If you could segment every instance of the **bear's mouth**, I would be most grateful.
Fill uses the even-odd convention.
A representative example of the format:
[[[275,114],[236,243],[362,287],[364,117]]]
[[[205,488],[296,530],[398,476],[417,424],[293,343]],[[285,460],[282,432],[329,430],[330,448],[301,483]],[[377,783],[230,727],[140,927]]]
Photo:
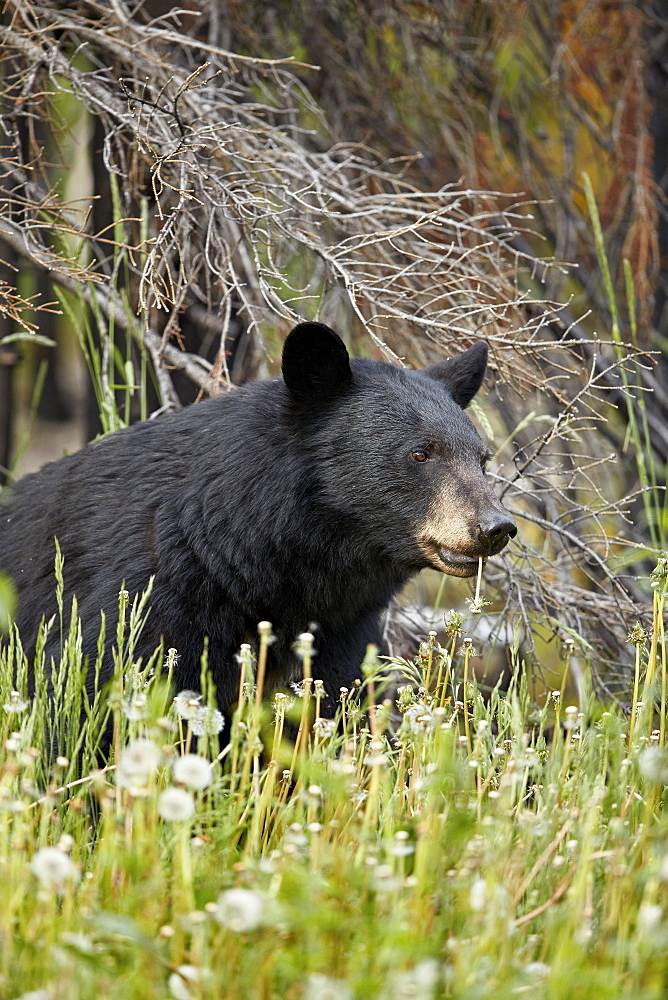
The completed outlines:
[[[475,557],[443,547],[438,546],[432,558],[432,565],[437,569],[449,575],[460,577],[470,577],[476,575],[478,571],[479,561],[478,557]]]

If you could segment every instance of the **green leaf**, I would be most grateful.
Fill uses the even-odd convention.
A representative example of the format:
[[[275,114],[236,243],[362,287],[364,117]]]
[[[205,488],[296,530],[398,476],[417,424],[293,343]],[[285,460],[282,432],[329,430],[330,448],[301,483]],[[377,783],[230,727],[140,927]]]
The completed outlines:
[[[3,345],[19,341],[28,341],[40,344],[44,346],[55,347],[56,345],[55,341],[45,336],[27,331],[23,331],[7,335],[0,339],[0,345]]]

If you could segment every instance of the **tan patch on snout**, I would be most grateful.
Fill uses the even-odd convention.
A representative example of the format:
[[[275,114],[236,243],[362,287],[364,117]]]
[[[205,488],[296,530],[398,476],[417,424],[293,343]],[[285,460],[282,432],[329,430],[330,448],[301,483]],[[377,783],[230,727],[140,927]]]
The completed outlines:
[[[423,523],[419,527],[417,541],[432,567],[451,576],[468,577],[477,573],[478,557],[475,553],[474,528],[478,520],[475,510],[472,505],[467,512],[462,506],[461,496],[449,491],[442,491],[432,504]],[[442,550],[446,550],[460,558],[461,562],[449,562]]]

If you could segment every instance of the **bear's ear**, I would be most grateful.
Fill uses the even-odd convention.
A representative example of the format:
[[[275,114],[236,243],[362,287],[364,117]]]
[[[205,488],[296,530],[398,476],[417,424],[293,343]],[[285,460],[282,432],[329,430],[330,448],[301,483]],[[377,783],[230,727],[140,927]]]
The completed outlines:
[[[348,352],[341,338],[326,325],[315,322],[305,322],[296,326],[287,337],[283,348],[282,363],[283,379],[293,398],[301,403],[308,403],[332,397],[345,387],[352,377]]]
[[[463,408],[467,407],[482,385],[487,367],[488,347],[485,342],[480,341],[455,358],[442,361],[423,369],[423,373],[443,384],[457,404]]]

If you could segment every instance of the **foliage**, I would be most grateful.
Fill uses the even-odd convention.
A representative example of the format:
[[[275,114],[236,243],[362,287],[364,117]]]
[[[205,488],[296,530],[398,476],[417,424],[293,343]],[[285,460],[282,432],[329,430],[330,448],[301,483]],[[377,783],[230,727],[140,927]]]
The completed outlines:
[[[600,997],[652,1000],[667,995],[665,399],[643,351],[657,261],[649,174],[648,104],[643,81],[643,15],[635,3],[193,3],[171,12],[150,1],[108,5],[7,0],[3,44],[3,175],[0,189],[0,240],[5,258],[48,274],[55,289],[40,300],[8,267],[0,276],[0,317],[11,319],[0,346],[37,339],[40,317],[55,309],[55,297],[88,360],[104,433],[179,401],[183,373],[201,394],[231,389],[229,333],[238,326],[255,351],[253,372],[269,373],[295,317],[318,316],[345,331],[359,351],[422,365],[482,337],[491,342],[493,391],[488,403],[474,411],[496,453],[494,475],[522,534],[509,553],[486,568],[497,636],[507,634],[513,678],[483,698],[471,668],[474,652],[485,645],[479,578],[468,621],[449,615],[450,642],[444,649],[431,632],[415,659],[394,663],[406,676],[394,695],[371,649],[358,691],[342,692],[337,724],[318,719],[322,690],[311,682],[309,636],[300,637],[305,678],[298,690],[274,695],[272,712],[261,701],[269,625],[259,632],[257,663],[249,646],[240,651],[239,706],[224,734],[203,658],[201,692],[169,693],[176,650],[157,650],[149,664],[135,663],[134,641],[151,600],[121,594],[113,683],[101,692],[98,679],[105,621],[96,663],[83,661],[76,605],[62,604],[62,565],[57,566],[59,615],[44,625],[34,664],[9,626],[13,592],[0,577],[0,995],[10,998],[495,998],[527,993],[552,1000]],[[93,122],[109,187],[98,201],[68,185],[72,133]],[[532,679],[552,645],[562,678],[539,699]],[[44,658],[48,629],[60,635],[61,654],[52,666]],[[564,704],[570,674],[578,677],[579,706]],[[591,692],[619,695],[602,707]]]
[[[651,238],[634,223],[633,252],[610,227],[610,189],[600,181],[628,163],[631,148],[618,132],[620,157],[597,168],[581,136],[588,128],[603,149],[603,129],[617,121],[647,121],[640,86],[625,86],[607,63],[599,65],[584,42],[607,31],[602,4],[565,7],[555,21],[551,4],[523,5],[527,19],[508,16],[508,5],[355,5],[332,3],[324,17],[302,5],[229,5],[224,19],[217,4],[158,17],[150,4],[104,6],[9,1],[2,36],[7,145],[0,203],[5,250],[50,276],[62,309],[88,356],[104,432],[180,403],[182,375],[202,394],[230,389],[229,343],[251,345],[254,374],[273,371],[283,335],[298,315],[323,319],[343,331],[359,351],[419,365],[456,352],[482,336],[491,344],[491,394],[476,413],[496,454],[492,474],[520,526],[519,539],[487,572],[505,612],[498,624],[517,633],[517,614],[535,671],[542,668],[535,641],[581,636],[580,660],[591,656],[599,688],[624,694],[629,683],[623,650],[628,619],[646,615],[648,565],[665,543],[664,476],[668,432],[635,311],[644,308]],[[66,165],[76,148],[64,127],[93,119],[98,153],[90,159],[107,192],[94,200],[68,190]],[[559,197],[559,138],[554,124],[560,107],[579,153],[568,168],[569,196]],[[15,294],[7,284],[7,310],[30,331],[36,299]],[[599,228],[582,218],[596,203],[584,196],[583,166],[604,196]],[[613,19],[637,39],[640,23],[633,7],[623,7]],[[589,321],[551,298],[568,297],[586,272],[573,306],[596,315]],[[554,254],[572,259],[576,249],[587,271],[554,263]],[[366,143],[376,113],[378,153]],[[513,196],[515,174],[533,198]],[[635,184],[636,207],[646,205],[647,188]],[[611,257],[607,284],[593,270]],[[538,257],[539,233],[548,238],[548,256]],[[566,204],[568,222],[549,231]],[[562,235],[575,232],[586,252]],[[623,268],[626,291],[614,280]],[[418,141],[426,157],[415,160]]]
[[[257,665],[248,646],[242,648],[239,705],[222,750],[216,737],[222,721],[206,703],[212,693],[183,692],[169,705],[162,678],[132,668],[131,637],[141,625],[142,611],[122,600],[115,675],[108,704],[114,717],[113,762],[68,783],[66,749],[84,758],[95,749],[107,698],[90,711],[72,627],[54,683],[58,703],[83,714],[77,744],[66,726],[48,744],[42,704],[12,687],[22,670],[18,642],[0,652],[3,739],[0,751],[0,862],[3,872],[0,957],[2,995],[11,998],[276,998],[491,998],[529,991],[540,998],[665,996],[668,864],[664,802],[668,771],[664,713],[653,714],[657,694],[665,707],[666,649],[662,623],[667,571],[663,562],[655,572],[655,615],[652,635],[636,628],[630,637],[638,654],[638,683],[630,717],[600,708],[585,684],[580,707],[568,706],[558,690],[537,710],[519,664],[509,691],[483,700],[474,679],[466,680],[471,638],[454,657],[430,635],[407,670],[395,703],[382,699],[382,671],[372,648],[363,666],[361,690],[376,705],[363,715],[355,693],[342,690],[337,725],[316,716],[321,690],[310,679],[311,635],[299,637],[305,679],[295,692],[274,695],[272,718],[261,703],[263,664],[272,628],[261,625]],[[476,614],[468,621],[451,617],[452,634],[475,629]],[[284,727],[287,714],[294,718],[295,744],[285,742]]]

